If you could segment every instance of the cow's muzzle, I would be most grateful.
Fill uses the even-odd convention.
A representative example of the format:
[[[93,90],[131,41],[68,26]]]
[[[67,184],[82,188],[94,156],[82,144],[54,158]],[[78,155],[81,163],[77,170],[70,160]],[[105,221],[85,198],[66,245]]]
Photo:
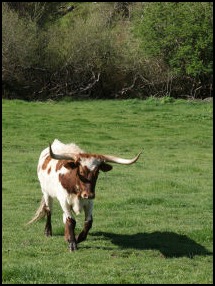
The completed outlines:
[[[82,191],[81,193],[81,197],[84,199],[94,199],[95,198],[95,194],[93,193],[89,193],[85,191]]]

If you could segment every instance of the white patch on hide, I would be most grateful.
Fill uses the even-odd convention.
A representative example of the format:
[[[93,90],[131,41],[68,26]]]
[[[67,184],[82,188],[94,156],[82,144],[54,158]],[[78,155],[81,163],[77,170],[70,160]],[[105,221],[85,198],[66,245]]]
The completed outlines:
[[[92,171],[101,164],[101,160],[97,159],[93,157],[89,158],[81,158],[81,164],[84,168],[85,165],[90,171]]]

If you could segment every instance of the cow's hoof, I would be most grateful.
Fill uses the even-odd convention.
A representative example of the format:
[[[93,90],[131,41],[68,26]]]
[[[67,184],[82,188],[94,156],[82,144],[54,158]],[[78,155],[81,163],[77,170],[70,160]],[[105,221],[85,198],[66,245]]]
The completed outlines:
[[[51,237],[52,236],[52,232],[50,231],[45,231],[44,233],[46,237]]]
[[[77,250],[77,246],[76,242],[72,242],[70,243],[69,244],[69,248],[70,252]]]

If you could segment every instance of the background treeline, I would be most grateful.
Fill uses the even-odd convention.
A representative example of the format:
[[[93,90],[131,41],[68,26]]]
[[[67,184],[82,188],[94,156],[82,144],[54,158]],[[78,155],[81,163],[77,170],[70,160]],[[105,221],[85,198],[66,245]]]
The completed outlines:
[[[162,96],[203,98],[212,96],[213,66],[213,2],[208,2],[2,2],[2,90],[4,98],[19,98],[31,100],[59,99],[63,97],[76,98],[145,98],[149,96]]]

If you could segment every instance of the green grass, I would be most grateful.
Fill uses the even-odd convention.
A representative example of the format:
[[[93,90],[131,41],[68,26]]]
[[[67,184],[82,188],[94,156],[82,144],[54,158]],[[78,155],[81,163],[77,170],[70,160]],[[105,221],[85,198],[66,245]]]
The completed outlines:
[[[93,101],[30,103],[16,100],[12,101],[3,100],[3,175],[2,202],[3,216],[2,250],[3,260],[2,283],[33,284],[51,283],[62,284],[174,284],[212,284],[212,108],[212,103],[189,101],[175,101],[171,103],[161,100],[150,99],[146,101],[133,100],[123,101]],[[38,206],[41,198],[41,193],[36,171],[40,151],[56,138],[66,143],[75,142],[87,151],[110,154],[131,158],[143,149],[143,153],[137,163],[130,166],[114,165],[112,171],[106,174],[101,173],[98,180],[94,212],[94,223],[87,240],[79,245],[79,250],[74,253],[69,253],[63,237],[64,227],[62,221],[62,214],[58,201],[54,202],[53,225],[53,238],[47,238],[43,236],[45,222],[41,221],[25,228],[25,223],[32,217]],[[77,219],[77,232],[81,230],[84,218],[82,213]]]

